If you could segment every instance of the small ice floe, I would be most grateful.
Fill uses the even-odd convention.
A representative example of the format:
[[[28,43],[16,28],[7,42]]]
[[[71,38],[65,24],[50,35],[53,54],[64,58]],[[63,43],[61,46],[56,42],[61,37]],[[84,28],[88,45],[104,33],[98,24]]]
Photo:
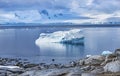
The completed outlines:
[[[21,67],[15,66],[6,66],[0,65],[0,68],[4,68],[8,69],[6,68],[11,69],[19,69]]]
[[[86,57],[91,57],[93,55],[86,55]]]
[[[17,68],[21,68],[17,66],[6,66],[0,65],[0,68],[11,68],[9,69]]]
[[[5,71],[3,70],[8,71],[9,71],[13,73],[23,73],[24,70],[18,66],[6,66],[0,65],[0,70]],[[11,75],[10,74],[10,76],[11,76]]]
[[[113,53],[110,51],[104,51],[103,50],[102,55],[108,55]]]

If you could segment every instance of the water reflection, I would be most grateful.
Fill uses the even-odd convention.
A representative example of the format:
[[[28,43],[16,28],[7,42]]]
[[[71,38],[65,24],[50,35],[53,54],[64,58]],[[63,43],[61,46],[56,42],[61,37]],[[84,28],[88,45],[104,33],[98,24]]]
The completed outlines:
[[[31,31],[32,30],[21,29],[17,30],[19,29],[5,29],[4,31],[4,29],[0,31],[0,55],[4,55],[2,56],[6,55],[19,56],[25,56],[34,55],[38,55],[39,53],[38,49],[40,49],[36,46],[35,45],[34,40],[36,39],[36,35],[35,35],[31,33],[36,31],[35,30]]]
[[[40,53],[41,56],[49,56],[62,57],[81,57],[84,55],[84,51],[83,53],[84,49],[84,46],[80,45],[71,45],[67,44],[53,43],[39,43]]]

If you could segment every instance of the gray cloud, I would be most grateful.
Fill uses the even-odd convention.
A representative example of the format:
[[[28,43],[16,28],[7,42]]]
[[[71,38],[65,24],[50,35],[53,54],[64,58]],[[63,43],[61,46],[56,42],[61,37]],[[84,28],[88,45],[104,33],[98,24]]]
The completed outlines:
[[[69,0],[63,1],[59,0],[55,1],[57,0],[0,0],[0,9],[12,11],[10,10],[14,11],[12,10],[30,10],[37,9],[35,10],[44,9],[46,8],[47,9],[68,9],[67,5],[66,7],[67,2],[71,1]]]
[[[107,13],[112,13],[116,11],[120,10],[120,5],[119,7],[120,1],[120,0],[103,0],[105,1],[98,0],[94,0],[94,3],[92,7],[91,5],[91,8],[94,7],[93,10],[101,11]]]
[[[103,19],[108,18],[112,17],[111,18],[118,16],[120,17],[120,14],[117,12],[120,12],[120,0],[0,0],[0,11],[2,11],[6,13],[7,13],[8,16],[9,13],[13,13],[13,15],[16,11],[19,12],[23,12],[22,14],[24,14],[24,10],[25,11],[30,12],[28,11],[33,11],[32,14],[33,13],[38,13],[36,12],[37,10],[38,12],[45,9],[46,10],[47,10],[50,14],[55,13],[53,14],[58,13],[70,14],[71,19],[73,18],[74,20],[74,18],[78,19],[80,17],[86,18],[86,20],[90,18],[93,19],[91,18],[96,19],[94,18],[99,19],[105,20]],[[26,17],[28,13],[25,13]],[[3,16],[6,17],[6,14]],[[27,20],[31,20],[31,16],[30,19]],[[35,11],[35,12],[34,11],[34,9]],[[35,15],[36,17],[36,14]]]
[[[64,10],[68,10],[68,11],[75,8],[79,9],[77,11],[81,13],[82,11],[85,12],[97,12],[95,11],[99,12],[112,13],[115,11],[120,10],[120,5],[119,7],[120,1],[120,0],[63,0],[65,1],[59,0],[0,0],[0,9],[12,11],[15,10],[36,10],[45,9],[49,9],[60,10],[60,9]],[[79,7],[76,6],[78,5]]]

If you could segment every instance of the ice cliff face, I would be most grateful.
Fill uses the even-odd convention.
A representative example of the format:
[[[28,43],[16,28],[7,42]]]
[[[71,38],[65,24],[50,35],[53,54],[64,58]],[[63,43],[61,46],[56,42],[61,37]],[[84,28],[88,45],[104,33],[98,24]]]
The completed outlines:
[[[83,43],[84,36],[83,35],[83,30],[79,29],[71,29],[73,30],[65,31],[59,31],[51,33],[41,33],[39,38],[36,40],[36,44],[38,45],[42,43],[53,43],[57,42],[64,43],[74,44],[75,43],[76,44]]]

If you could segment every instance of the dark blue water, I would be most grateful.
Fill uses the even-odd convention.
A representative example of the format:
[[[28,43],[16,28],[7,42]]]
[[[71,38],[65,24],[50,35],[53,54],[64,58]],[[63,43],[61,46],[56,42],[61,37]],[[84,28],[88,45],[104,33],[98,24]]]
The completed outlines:
[[[31,28],[13,29],[0,29],[0,56],[3,57],[22,57],[29,58],[31,61],[36,62],[49,62],[54,58],[60,62],[64,61],[63,62],[72,60],[82,58],[89,54],[91,55],[100,54],[104,51],[106,51],[108,50],[113,52],[116,48],[120,48],[120,28],[110,28],[112,27],[106,28],[79,28],[79,29],[83,29],[84,31],[83,33],[85,38],[84,41],[84,46],[82,45],[75,45],[54,43],[49,46],[42,46],[40,47],[36,46],[35,42],[39,37],[40,33],[50,33],[58,31],[74,29],[76,28],[71,28],[69,27],[65,28],[63,27],[59,28],[55,27],[47,28],[48,27],[43,27],[41,28]],[[78,30],[78,26],[77,28]]]

